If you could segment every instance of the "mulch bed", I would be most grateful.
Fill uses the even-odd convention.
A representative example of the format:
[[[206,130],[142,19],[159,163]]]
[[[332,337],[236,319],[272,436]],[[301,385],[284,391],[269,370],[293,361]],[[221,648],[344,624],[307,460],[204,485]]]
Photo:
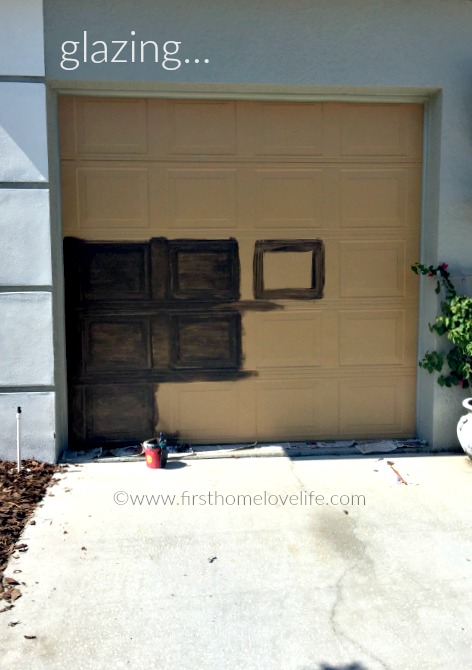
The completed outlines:
[[[14,551],[23,552],[28,550],[26,543],[17,543],[24,528],[38,504],[43,499],[48,487],[59,480],[52,475],[64,471],[65,466],[42,463],[32,460],[23,460],[21,472],[17,473],[17,464],[9,461],[0,461],[0,613],[11,609],[15,600],[21,597],[21,580],[13,576],[5,576],[4,573],[10,556]],[[31,520],[31,525],[36,522]],[[14,569],[13,573],[19,574]]]

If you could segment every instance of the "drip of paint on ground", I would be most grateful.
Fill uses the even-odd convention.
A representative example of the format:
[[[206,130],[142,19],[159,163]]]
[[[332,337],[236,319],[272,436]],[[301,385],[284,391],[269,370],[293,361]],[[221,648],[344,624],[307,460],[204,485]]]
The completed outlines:
[[[382,459],[377,460],[374,472],[378,473],[386,479],[387,479],[390,484],[395,483],[402,485],[417,485],[417,482],[412,479],[409,473],[405,470],[401,460],[397,462]]]

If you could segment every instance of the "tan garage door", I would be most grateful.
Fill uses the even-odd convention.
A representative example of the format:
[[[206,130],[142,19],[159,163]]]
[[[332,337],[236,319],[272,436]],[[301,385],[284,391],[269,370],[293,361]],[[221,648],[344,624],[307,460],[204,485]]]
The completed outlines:
[[[415,434],[415,395],[417,319],[417,282],[408,267],[419,258],[422,134],[421,105],[119,99],[64,97],[60,102],[64,236],[84,240],[65,260],[73,276],[83,277],[79,290],[69,280],[68,359],[73,437],[76,441],[131,440],[141,432],[163,430],[196,442],[350,437],[411,436]],[[113,290],[117,271],[124,285]],[[123,420],[130,406],[135,420]]]

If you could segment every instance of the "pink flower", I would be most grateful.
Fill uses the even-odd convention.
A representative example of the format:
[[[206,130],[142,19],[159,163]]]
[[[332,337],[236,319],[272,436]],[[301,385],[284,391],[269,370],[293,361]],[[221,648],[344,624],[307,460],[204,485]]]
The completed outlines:
[[[434,277],[435,275],[435,273],[431,272],[427,275],[430,277]]]
[[[444,270],[446,270],[448,268],[448,264],[446,263],[442,263],[439,267]]]
[[[462,387],[464,386],[464,380],[462,379],[460,379],[458,383],[459,386]]]

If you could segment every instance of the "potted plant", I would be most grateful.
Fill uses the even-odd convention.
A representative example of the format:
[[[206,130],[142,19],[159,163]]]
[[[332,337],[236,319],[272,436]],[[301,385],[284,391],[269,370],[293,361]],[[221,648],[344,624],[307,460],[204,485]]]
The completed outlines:
[[[437,380],[440,386],[447,387],[459,386],[465,389],[471,387],[472,383],[472,298],[466,295],[458,295],[454,285],[450,279],[450,274],[446,263],[435,266],[416,263],[410,268],[418,275],[425,275],[434,279],[436,283],[435,291],[438,295],[443,290],[443,298],[440,305],[440,313],[429,327],[431,331],[448,340],[449,347],[448,351],[427,351],[419,362],[419,366],[431,373],[440,373]],[[463,405],[469,412],[459,420],[457,431],[460,444],[466,453],[472,458],[472,397],[463,401]]]

